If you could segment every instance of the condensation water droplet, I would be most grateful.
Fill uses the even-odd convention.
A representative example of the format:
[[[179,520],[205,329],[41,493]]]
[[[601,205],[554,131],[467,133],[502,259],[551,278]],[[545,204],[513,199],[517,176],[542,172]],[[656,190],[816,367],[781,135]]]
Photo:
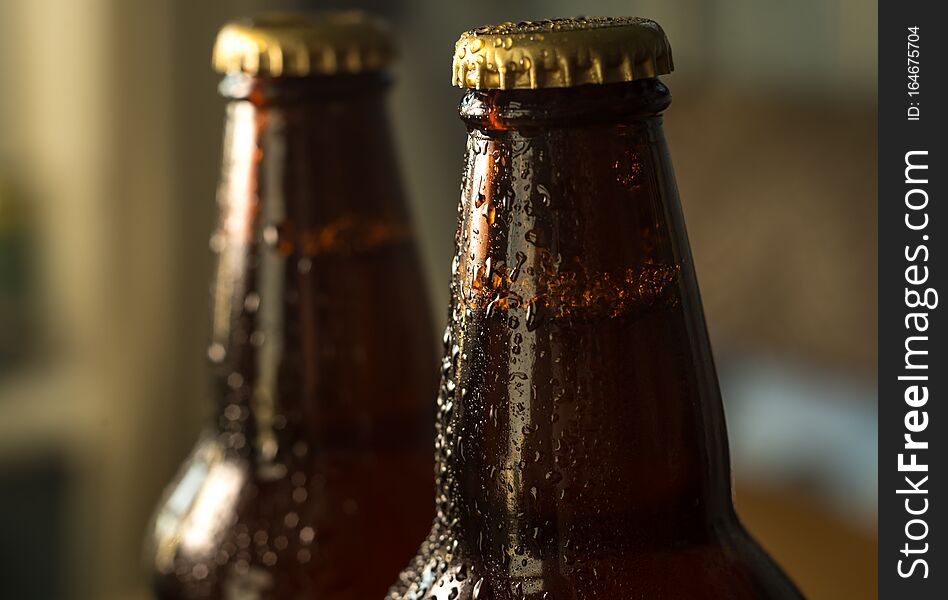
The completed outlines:
[[[543,231],[538,229],[531,229],[525,233],[525,240],[529,243],[535,246],[540,247],[545,246],[545,237]]]
[[[230,388],[236,390],[243,386],[244,380],[243,376],[238,372],[235,371],[230,374],[227,379],[227,383]]]
[[[312,260],[308,257],[304,257],[299,259],[297,265],[298,273],[303,274],[309,273],[312,267]]]
[[[496,209],[494,205],[490,204],[484,216],[487,220],[490,225],[494,224],[496,220]]]
[[[229,420],[234,421],[239,420],[242,414],[242,408],[237,404],[232,403],[228,404],[224,411],[224,416]]]
[[[541,202],[545,208],[551,206],[551,197],[550,193],[544,185],[539,184],[535,187],[541,198]]]
[[[258,309],[260,305],[260,297],[256,292],[251,292],[246,295],[244,302],[244,306],[245,310],[249,313],[255,313]]]
[[[537,302],[533,301],[527,305],[526,316],[526,327],[528,331],[534,331],[539,325],[542,320],[540,316]]]
[[[472,276],[471,282],[471,286],[474,290],[478,290],[484,288],[484,279],[486,272],[485,266],[478,266],[474,272]]]
[[[276,226],[271,224],[264,227],[263,232],[263,238],[265,243],[270,246],[276,246],[279,240],[279,231]]]
[[[269,437],[260,444],[260,451],[262,455],[270,460],[276,455],[278,448],[278,443],[275,438]]]
[[[209,246],[212,252],[219,254],[223,251],[226,246],[226,237],[219,231],[212,234],[209,241]]]
[[[521,269],[527,258],[526,254],[522,252],[518,251],[515,256],[516,260],[515,266],[510,275],[510,279],[515,282],[519,276]]]
[[[308,444],[302,441],[298,441],[293,444],[292,449],[294,455],[299,458],[305,457],[308,453]]]
[[[208,347],[207,355],[210,360],[215,363],[219,363],[223,361],[226,355],[226,351],[223,345],[219,343],[213,343]]]

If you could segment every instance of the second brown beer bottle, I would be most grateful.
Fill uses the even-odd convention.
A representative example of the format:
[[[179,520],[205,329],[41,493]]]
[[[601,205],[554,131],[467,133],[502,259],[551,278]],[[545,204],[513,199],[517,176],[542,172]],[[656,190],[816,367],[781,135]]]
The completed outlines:
[[[436,449],[437,511],[435,526],[420,553],[390,592],[391,600],[624,600],[799,599],[801,594],[737,521],[732,502],[724,416],[691,257],[660,116],[671,96],[658,76],[672,71],[671,50],[658,24],[637,18],[595,18],[498,25],[469,31],[456,43],[454,83],[466,89],[459,110],[469,130],[451,286],[450,324],[445,334]]]
[[[431,521],[431,421],[434,415],[426,400],[436,385],[434,339],[408,209],[403,197],[385,113],[385,93],[392,54],[390,35],[377,21],[359,12],[311,16],[283,15],[230,24],[220,31],[213,63],[225,76],[220,88],[228,103],[223,168],[218,195],[220,221],[211,243],[218,260],[213,289],[212,340],[208,350],[217,409],[213,423],[170,487],[154,519],[150,555],[158,599],[298,600],[363,600],[383,597],[394,574],[405,564]]]

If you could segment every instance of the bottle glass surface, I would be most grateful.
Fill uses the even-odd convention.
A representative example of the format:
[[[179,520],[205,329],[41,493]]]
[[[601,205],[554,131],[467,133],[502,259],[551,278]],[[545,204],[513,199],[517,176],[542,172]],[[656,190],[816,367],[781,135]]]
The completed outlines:
[[[390,600],[442,598],[496,600],[800,598],[800,593],[739,523],[732,505],[724,416],[692,260],[661,122],[671,94],[657,77],[622,82],[541,89],[467,89],[459,107],[468,132],[451,289],[449,324],[445,332],[436,444],[437,516],[431,535],[390,592]]]
[[[218,195],[221,220],[210,242],[218,263],[213,285],[212,340],[208,350],[217,409],[214,421],[172,484],[157,511],[149,550],[158,599],[381,599],[396,573],[411,556],[431,522],[431,422],[435,415],[427,399],[436,387],[435,339],[408,209],[402,193],[384,105],[387,76],[381,72],[283,77],[228,74],[220,88],[228,103],[222,174]]]

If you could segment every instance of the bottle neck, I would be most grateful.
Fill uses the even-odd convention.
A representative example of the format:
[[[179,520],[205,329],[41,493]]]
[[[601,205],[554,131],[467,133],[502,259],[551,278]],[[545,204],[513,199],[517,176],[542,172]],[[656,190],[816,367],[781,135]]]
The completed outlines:
[[[421,432],[409,394],[386,395],[385,382],[402,379],[417,384],[431,379],[420,371],[430,350],[427,307],[418,270],[408,209],[402,196],[384,108],[384,80],[379,76],[269,80],[230,76],[221,86],[228,99],[222,175],[218,192],[220,222],[211,244],[219,258],[213,289],[213,327],[209,353],[219,405],[218,428],[224,447],[267,462],[315,452],[314,443],[330,449],[396,443],[379,438],[381,419],[406,420],[406,440]],[[391,342],[402,338],[407,349],[400,360],[387,360]],[[396,307],[409,306],[398,323],[383,317]],[[361,374],[371,367],[373,378]]]
[[[707,544],[732,517],[723,413],[693,267],[659,113],[669,102],[667,88],[655,80],[618,85],[517,92],[469,92],[460,105],[469,133],[452,283],[453,303],[443,384],[440,453],[446,522],[456,523],[463,541],[481,540],[468,550],[505,569],[528,571],[553,554],[566,561],[605,550],[653,549],[682,543]]]

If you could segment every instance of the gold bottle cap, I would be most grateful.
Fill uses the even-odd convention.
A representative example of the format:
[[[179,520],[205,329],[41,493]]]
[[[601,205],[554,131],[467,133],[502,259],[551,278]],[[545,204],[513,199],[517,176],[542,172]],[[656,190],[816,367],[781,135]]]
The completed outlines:
[[[256,76],[296,76],[350,74],[382,70],[391,64],[395,56],[394,45],[387,26],[378,18],[363,11],[329,11],[313,13],[273,13],[250,19],[231,22],[222,27],[216,39],[212,61],[215,70],[222,73],[244,73]]]
[[[483,89],[550,88],[628,81],[668,74],[673,70],[671,49],[663,30],[655,21],[636,17],[580,17],[531,22],[507,23],[482,27],[463,33],[456,44],[453,65],[453,86]]]

